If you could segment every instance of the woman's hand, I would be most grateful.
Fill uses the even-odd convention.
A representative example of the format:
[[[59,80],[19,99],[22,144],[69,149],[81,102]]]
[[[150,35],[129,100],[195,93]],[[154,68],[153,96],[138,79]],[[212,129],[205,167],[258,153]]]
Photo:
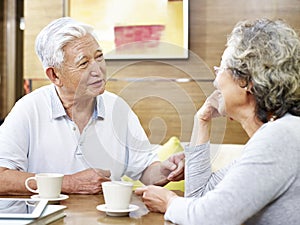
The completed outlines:
[[[206,101],[205,102],[196,114],[196,117],[200,120],[205,121],[209,121],[213,118],[217,117],[224,116],[226,115],[225,108],[225,103],[222,95],[220,91],[216,90],[206,99]]]
[[[142,196],[142,199],[145,204],[150,211],[155,212],[165,213],[169,205],[171,204],[172,200],[178,197],[175,193],[165,188],[157,186],[150,185],[145,187],[139,188],[136,189],[135,194]]]
[[[209,126],[211,119],[217,117],[226,115],[225,109],[225,105],[223,97],[220,91],[216,90],[208,97],[200,109],[199,109],[194,118],[194,124],[191,138],[190,142],[190,146],[194,146],[198,145],[203,144],[209,141],[210,135],[210,126]]]

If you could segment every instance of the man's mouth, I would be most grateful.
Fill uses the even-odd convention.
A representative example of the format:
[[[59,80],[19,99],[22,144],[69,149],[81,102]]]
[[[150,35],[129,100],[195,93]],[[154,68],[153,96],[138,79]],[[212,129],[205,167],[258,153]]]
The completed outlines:
[[[102,85],[103,83],[104,81],[105,83],[104,79],[100,79],[102,80],[97,80],[93,82],[92,82],[88,85]]]

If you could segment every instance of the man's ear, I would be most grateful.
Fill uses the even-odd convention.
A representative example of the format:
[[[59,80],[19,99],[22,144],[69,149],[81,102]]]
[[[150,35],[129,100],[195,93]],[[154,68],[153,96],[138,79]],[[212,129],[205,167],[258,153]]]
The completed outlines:
[[[47,77],[49,78],[52,83],[59,87],[62,87],[62,85],[61,81],[57,75],[55,69],[52,67],[48,67],[45,72],[46,72]]]

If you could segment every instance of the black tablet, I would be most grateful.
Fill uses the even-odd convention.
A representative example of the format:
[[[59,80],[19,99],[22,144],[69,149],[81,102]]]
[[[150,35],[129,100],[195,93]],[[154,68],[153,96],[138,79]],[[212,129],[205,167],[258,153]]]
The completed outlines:
[[[40,199],[17,198],[0,198],[0,219],[3,218],[29,218],[27,219],[33,218],[38,218],[42,213],[46,206],[48,202],[48,200]]]

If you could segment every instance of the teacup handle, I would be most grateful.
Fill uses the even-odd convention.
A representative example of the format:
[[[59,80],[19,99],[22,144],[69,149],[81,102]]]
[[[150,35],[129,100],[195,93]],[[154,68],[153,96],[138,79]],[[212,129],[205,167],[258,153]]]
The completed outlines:
[[[36,190],[35,190],[29,187],[28,182],[31,180],[35,180],[36,182],[36,177],[30,177],[25,180],[25,185],[28,190],[34,193],[39,193],[37,188]]]

